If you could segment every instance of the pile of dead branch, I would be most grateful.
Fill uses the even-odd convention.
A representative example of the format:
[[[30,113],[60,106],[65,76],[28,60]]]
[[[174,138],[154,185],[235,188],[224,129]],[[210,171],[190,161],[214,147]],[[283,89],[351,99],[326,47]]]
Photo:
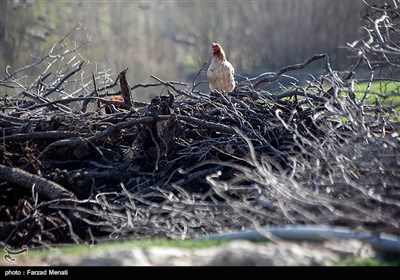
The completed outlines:
[[[107,73],[95,73],[89,77],[84,76],[85,62],[76,55],[77,48],[67,52],[57,43],[48,55],[36,63],[9,74],[0,81],[0,92],[9,94],[0,100],[0,240],[4,245],[31,246],[73,242],[91,242],[104,238],[165,236],[175,238],[188,238],[211,233],[271,225],[298,224],[328,224],[400,234],[400,147],[398,106],[393,103],[367,102],[374,93],[367,90],[360,96],[355,89],[357,71],[363,67],[370,84],[376,81],[377,66],[369,69],[368,50],[363,49],[357,62],[343,73],[331,70],[328,55],[314,55],[303,63],[286,67],[275,73],[269,73],[240,82],[232,93],[226,95],[205,93],[197,90],[204,68],[192,84],[162,80],[154,76],[155,83],[129,86],[124,70],[117,76]],[[289,73],[306,69],[309,65],[316,62],[325,64],[327,70],[301,86]],[[133,100],[131,92],[139,88],[144,88],[158,95],[148,103]],[[39,77],[26,79],[25,71],[44,66]],[[108,95],[123,95],[124,102],[109,101]],[[399,97],[399,88],[390,95]],[[104,114],[105,106],[112,114]]]

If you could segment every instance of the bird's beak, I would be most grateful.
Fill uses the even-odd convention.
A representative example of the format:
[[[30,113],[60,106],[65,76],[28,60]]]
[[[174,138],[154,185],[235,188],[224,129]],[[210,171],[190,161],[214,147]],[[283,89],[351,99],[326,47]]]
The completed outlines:
[[[217,44],[213,42],[212,45],[212,47],[215,47]]]

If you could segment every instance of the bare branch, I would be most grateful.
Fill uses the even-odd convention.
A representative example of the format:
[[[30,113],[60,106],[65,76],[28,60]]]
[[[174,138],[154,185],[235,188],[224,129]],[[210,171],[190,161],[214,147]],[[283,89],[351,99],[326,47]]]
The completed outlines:
[[[327,56],[326,54],[317,54],[312,56],[307,59],[302,63],[287,66],[280,69],[273,75],[269,77],[260,80],[254,83],[254,87],[255,89],[260,88],[266,84],[275,81],[283,74],[290,71],[302,69],[306,68],[311,62],[324,58],[328,57]]]

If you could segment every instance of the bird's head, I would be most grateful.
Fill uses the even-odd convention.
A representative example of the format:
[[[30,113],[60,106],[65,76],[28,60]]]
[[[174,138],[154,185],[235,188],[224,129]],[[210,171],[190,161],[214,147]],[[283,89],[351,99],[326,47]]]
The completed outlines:
[[[225,54],[221,46],[217,43],[212,42],[214,43],[212,43],[212,47],[213,55],[215,56],[219,56],[224,59],[225,59]]]

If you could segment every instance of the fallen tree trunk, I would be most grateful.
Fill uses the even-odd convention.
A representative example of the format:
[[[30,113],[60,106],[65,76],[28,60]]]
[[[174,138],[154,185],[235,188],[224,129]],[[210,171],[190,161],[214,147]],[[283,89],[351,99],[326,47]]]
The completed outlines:
[[[33,188],[40,194],[50,199],[72,198],[76,198],[74,194],[62,187],[62,186],[44,178],[27,172],[21,169],[13,167],[8,167],[0,164],[0,176],[2,179],[4,181],[29,190]]]

